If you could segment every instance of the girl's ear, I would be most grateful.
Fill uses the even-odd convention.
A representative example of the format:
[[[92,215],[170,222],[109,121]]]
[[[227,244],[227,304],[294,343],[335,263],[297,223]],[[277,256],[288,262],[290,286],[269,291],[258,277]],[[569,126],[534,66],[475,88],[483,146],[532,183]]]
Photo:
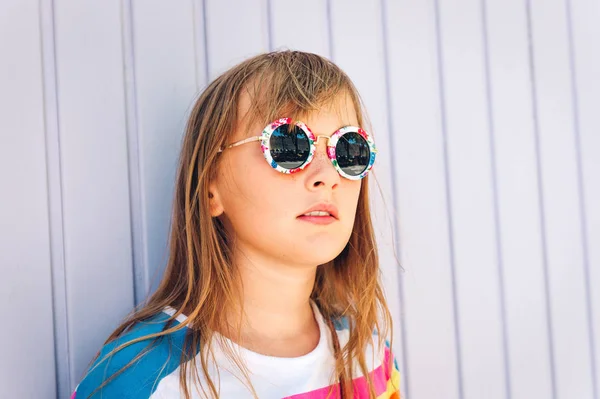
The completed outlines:
[[[213,180],[209,185],[209,191],[208,195],[209,197],[209,201],[210,213],[212,217],[217,217],[221,215],[224,211],[223,205],[220,198],[216,183]]]

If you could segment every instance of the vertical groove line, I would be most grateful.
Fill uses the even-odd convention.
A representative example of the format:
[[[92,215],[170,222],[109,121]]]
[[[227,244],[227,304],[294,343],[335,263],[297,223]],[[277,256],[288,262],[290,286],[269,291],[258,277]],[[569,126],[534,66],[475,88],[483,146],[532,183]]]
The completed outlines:
[[[121,14],[122,52],[124,68],[123,85],[124,92],[128,163],[130,212],[132,259],[132,268],[134,280],[133,289],[133,295],[135,306],[139,305],[149,292],[149,278],[148,274],[146,225],[144,216],[146,208],[145,199],[142,192],[143,182],[142,155],[139,142],[140,138],[138,124],[136,87],[135,72],[135,54],[133,9],[132,0],[121,0]]]
[[[544,201],[543,196],[543,187],[541,161],[539,129],[539,121],[537,99],[537,93],[535,65],[533,46],[533,38],[531,8],[530,0],[526,0],[525,3],[527,23],[529,68],[530,76],[530,82],[533,102],[532,111],[534,131],[535,154],[536,160],[537,187],[540,213],[540,231],[542,246],[542,255],[546,309],[546,315],[548,339],[548,346],[550,362],[550,376],[552,392],[552,398],[556,399],[556,378],[555,363],[553,343],[552,318],[552,308],[549,283],[549,277],[547,253],[547,245]]]
[[[271,0],[266,0],[266,13],[267,19],[266,23],[267,27],[268,45],[268,49],[269,51],[273,51],[274,47],[273,38],[274,33],[273,32],[273,25],[271,22],[273,21],[272,14],[272,4]]]
[[[208,84],[208,69],[206,49],[206,25],[204,16],[205,10],[204,0],[192,0],[193,18],[192,17],[193,25],[193,46],[195,66],[195,76],[197,95],[203,87]],[[204,65],[204,73],[202,77],[200,77],[200,66],[201,60]],[[203,52],[200,51],[200,42],[202,42],[204,46]],[[202,24],[200,30],[200,22]],[[201,55],[203,59],[200,60]]]
[[[326,0],[326,9],[328,33],[328,37],[329,55],[330,60],[335,60],[334,47],[332,20],[332,11],[331,0]]]
[[[202,21],[203,25],[204,41],[204,51],[205,55],[204,59],[205,65],[205,84],[209,84],[210,75],[211,77],[209,66],[209,41],[208,37],[207,14],[207,6],[206,4],[208,0],[202,0],[202,17],[203,17]]]
[[[598,399],[598,387],[596,379],[596,366],[592,303],[591,296],[589,255],[587,229],[585,196],[582,160],[579,105],[579,98],[575,54],[575,45],[573,31],[571,1],[565,0],[569,58],[570,80],[572,96],[573,112],[573,121],[577,171],[577,180],[579,203],[579,214],[581,222],[580,226],[581,230],[585,290],[586,312],[588,327],[588,335],[590,350],[590,362],[593,393],[593,398]]]
[[[495,141],[495,122],[493,114],[493,103],[490,61],[489,38],[487,14],[487,0],[481,0],[481,9],[482,31],[484,55],[485,87],[486,92],[488,124],[490,140],[489,142],[492,189],[493,193],[494,227],[496,240],[497,272],[500,298],[500,307],[502,346],[503,353],[504,379],[506,394],[507,399],[511,399],[510,358],[508,348],[507,317],[506,316],[506,301],[504,277],[504,265],[502,253],[502,241],[500,225],[500,215],[498,194],[497,167]]]
[[[201,86],[200,83],[199,63],[198,56],[199,58],[198,43],[198,33],[197,33],[199,22],[198,13],[200,13],[201,7],[198,7],[198,0],[191,0],[192,12],[192,39],[194,55],[194,74],[196,90],[198,92]]]
[[[443,156],[445,184],[446,204],[446,209],[448,217],[448,232],[450,259],[452,299],[456,354],[458,393],[460,399],[464,397],[461,349],[459,318],[459,311],[457,302],[455,260],[453,233],[453,221],[452,208],[451,185],[449,169],[448,141],[445,89],[445,82],[443,66],[443,53],[442,49],[440,11],[439,6],[439,0],[434,0],[434,8],[437,66],[438,72],[441,120],[441,129],[443,145]]]
[[[56,373],[56,393],[58,397],[67,397],[70,393],[73,377],[70,340],[67,286],[66,263],[63,190],[59,108],[55,20],[55,5],[54,0],[48,1],[39,0],[39,14],[42,70],[44,131],[46,162],[46,180],[48,196],[48,209],[50,252],[51,282],[53,308],[54,357]]]
[[[387,16],[387,7],[386,0],[380,0],[380,15],[381,21],[384,64],[385,94],[385,98],[387,110],[387,126],[390,149],[396,148],[394,138],[394,125],[392,119],[392,103],[390,70],[389,51]],[[406,341],[406,330],[403,315],[405,314],[404,301],[404,288],[402,275],[399,271],[397,284],[399,288],[400,306],[400,319],[401,341],[403,373],[404,388],[406,397],[410,397],[408,358],[408,349]],[[396,238],[394,241],[394,248],[398,259],[400,259],[401,249],[399,238],[399,229],[398,222],[399,218],[395,216],[392,221],[393,233]],[[396,180],[393,176],[391,180],[392,190],[392,202],[397,215],[399,210],[398,195]],[[392,174],[398,169],[393,155],[390,159]]]

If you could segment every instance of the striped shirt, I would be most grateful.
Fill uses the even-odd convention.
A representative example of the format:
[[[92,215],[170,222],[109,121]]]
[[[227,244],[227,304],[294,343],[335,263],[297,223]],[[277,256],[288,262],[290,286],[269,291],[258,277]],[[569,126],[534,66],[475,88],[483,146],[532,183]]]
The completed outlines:
[[[149,341],[143,341],[130,345],[114,354],[96,368],[97,362],[118,345],[138,337],[162,331],[168,318],[176,312],[168,306],[163,312],[144,322],[140,322],[120,337],[102,347],[100,355],[73,393],[72,399],[86,399],[107,378],[135,359],[134,364],[94,393],[91,399],[109,398],[146,399],[173,399],[183,397],[179,384],[180,378],[180,356],[187,327],[168,335],[168,341],[161,340],[139,359],[134,358],[147,347]],[[310,352],[299,357],[288,358],[267,356],[243,348],[224,338],[241,357],[250,372],[250,381],[260,399],[325,399],[330,389],[330,381],[334,368],[334,357],[332,337],[322,315],[315,304],[311,302],[320,331],[320,338],[316,347]],[[366,349],[365,357],[370,375],[373,381],[377,399],[399,399],[400,374],[395,359],[390,369],[388,360],[393,356],[387,341],[385,347],[376,350],[370,344]],[[214,364],[209,364],[209,373],[219,392],[219,397],[241,399],[254,397],[243,382],[242,374],[225,355],[217,343],[214,347],[218,374]],[[368,384],[356,361],[353,375],[354,398],[369,398]],[[349,329],[342,323],[334,323],[341,348],[349,340]],[[336,383],[331,398],[339,398],[339,389]],[[203,390],[191,389],[192,398],[201,398],[198,392]],[[187,318],[179,314],[174,325],[178,324]],[[198,361],[198,370],[202,370],[197,356],[192,361]],[[201,373],[202,386],[208,392]],[[186,382],[194,381],[189,374]]]

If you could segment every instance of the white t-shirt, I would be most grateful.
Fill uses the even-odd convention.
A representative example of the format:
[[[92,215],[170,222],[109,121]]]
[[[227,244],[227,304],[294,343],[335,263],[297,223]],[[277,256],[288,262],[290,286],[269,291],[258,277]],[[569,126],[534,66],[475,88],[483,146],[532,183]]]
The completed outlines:
[[[311,302],[320,333],[319,343],[311,352],[299,357],[286,358],[263,355],[244,348],[223,337],[242,359],[247,367],[252,386],[260,399],[279,399],[283,398],[304,399],[326,398],[330,389],[334,367],[334,357],[332,337],[328,326],[315,303]],[[158,345],[95,394],[90,398],[134,398],[171,399],[183,397],[180,388],[180,368],[179,359],[181,352],[173,354],[173,348],[181,350],[186,327],[174,335],[171,348],[167,343]],[[246,386],[242,373],[226,356],[216,338],[213,345],[216,363],[208,365],[210,376],[220,393],[220,398],[253,398],[252,394]],[[392,355],[387,345],[376,350],[369,344],[364,354],[369,372],[374,381],[377,398],[399,398],[399,384],[400,376],[395,362],[391,370],[387,366],[387,361]],[[107,378],[131,361],[148,344],[141,341],[115,353],[110,360],[94,368],[98,360],[78,386],[72,396],[76,399],[84,399]],[[176,310],[168,306],[161,315],[116,339],[120,343],[161,330],[167,320]],[[355,390],[354,398],[369,398],[367,382],[356,362],[353,379]],[[349,336],[347,327],[337,323],[336,330],[341,348],[347,343]],[[118,343],[114,341],[104,346],[98,359],[115,347]],[[201,398],[196,389],[192,388],[193,399]],[[184,321],[187,316],[179,315],[176,320],[176,324]],[[200,371],[200,376],[204,390],[209,391]],[[332,398],[339,397],[337,383]],[[197,369],[202,370],[197,356],[192,361],[198,361]],[[188,375],[188,384],[195,380]],[[188,373],[192,368],[188,365]]]

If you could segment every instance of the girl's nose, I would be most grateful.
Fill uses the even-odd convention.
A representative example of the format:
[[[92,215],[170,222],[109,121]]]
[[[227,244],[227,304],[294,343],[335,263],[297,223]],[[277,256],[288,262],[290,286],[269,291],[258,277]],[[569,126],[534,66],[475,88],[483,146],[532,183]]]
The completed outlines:
[[[327,154],[328,147],[327,147],[329,136],[317,136],[317,140],[315,144],[315,153],[310,165],[307,169],[307,184],[310,190],[320,186],[324,186],[331,187],[332,189],[336,188],[340,181],[341,177],[333,165]]]

